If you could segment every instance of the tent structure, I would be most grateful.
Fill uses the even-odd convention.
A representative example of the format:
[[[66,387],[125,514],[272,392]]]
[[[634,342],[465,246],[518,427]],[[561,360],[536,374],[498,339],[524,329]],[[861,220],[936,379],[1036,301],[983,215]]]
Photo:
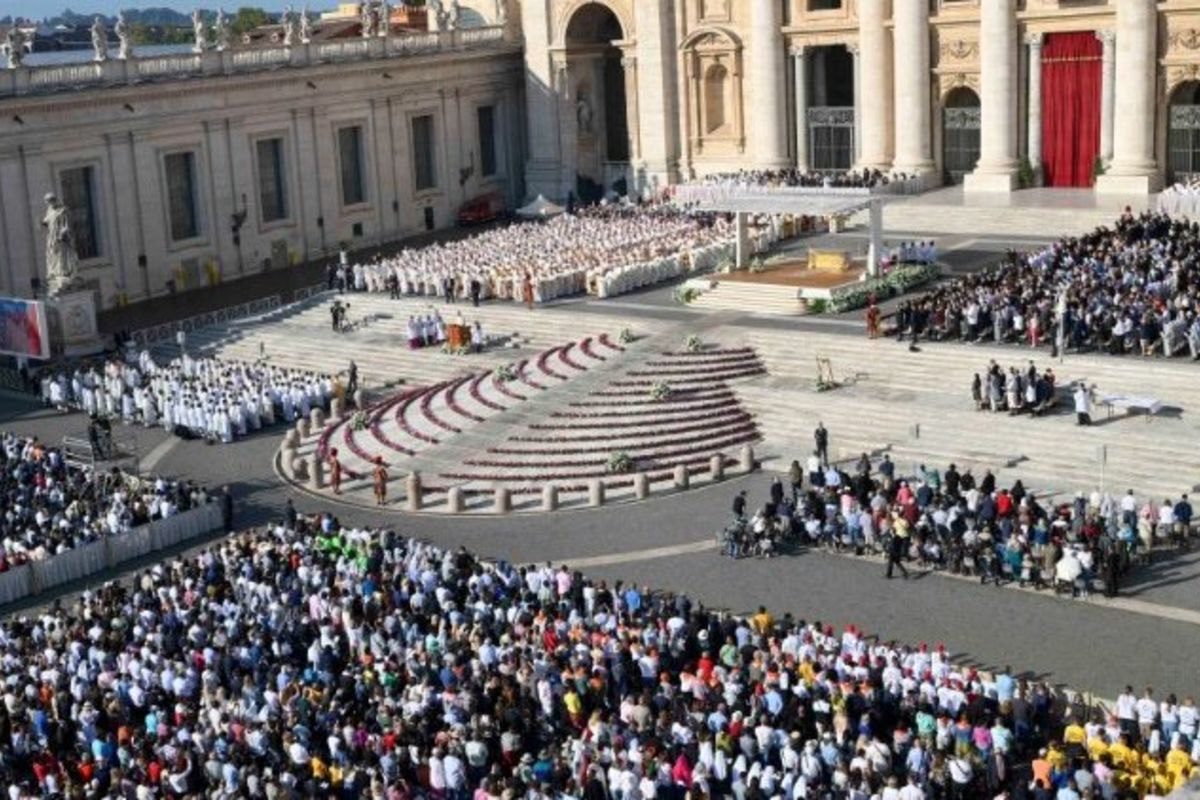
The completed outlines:
[[[523,207],[517,209],[516,215],[523,219],[548,219],[564,213],[565,209],[546,199],[543,195],[539,194],[533,201]]]

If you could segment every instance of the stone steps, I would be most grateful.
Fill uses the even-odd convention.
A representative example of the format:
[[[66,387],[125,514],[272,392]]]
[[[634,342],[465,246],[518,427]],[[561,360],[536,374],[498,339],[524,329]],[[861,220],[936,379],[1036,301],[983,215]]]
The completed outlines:
[[[1077,235],[1091,230],[1100,225],[1111,225],[1119,214],[1111,210],[1068,208],[1025,208],[958,205],[939,205],[926,202],[895,201],[884,204],[884,230],[888,232],[977,235],[1020,236],[1043,238],[1054,238],[1065,235]],[[868,225],[866,214],[861,212],[850,220],[855,224]]]
[[[798,295],[799,290],[795,287],[727,281],[722,281],[714,288],[709,288],[710,284],[708,278],[687,283],[701,290],[701,295],[689,305],[693,308],[706,311],[722,310],[777,315],[801,315],[805,313]]]

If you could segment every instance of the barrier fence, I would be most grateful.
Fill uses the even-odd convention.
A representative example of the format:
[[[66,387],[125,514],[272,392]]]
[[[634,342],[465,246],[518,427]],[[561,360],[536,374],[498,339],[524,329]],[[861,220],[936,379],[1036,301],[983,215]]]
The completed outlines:
[[[95,574],[156,551],[163,550],[218,529],[223,523],[219,504],[211,502],[203,506],[143,525],[121,534],[110,536],[41,561],[33,562],[0,573],[0,605],[4,605],[67,583]]]

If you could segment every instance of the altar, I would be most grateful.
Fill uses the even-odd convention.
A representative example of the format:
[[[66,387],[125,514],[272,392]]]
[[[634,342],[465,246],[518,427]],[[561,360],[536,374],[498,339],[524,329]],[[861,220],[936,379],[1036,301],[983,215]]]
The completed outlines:
[[[809,269],[834,272],[844,272],[850,269],[851,260],[848,252],[843,250],[823,249],[810,248],[808,252],[807,265]]]

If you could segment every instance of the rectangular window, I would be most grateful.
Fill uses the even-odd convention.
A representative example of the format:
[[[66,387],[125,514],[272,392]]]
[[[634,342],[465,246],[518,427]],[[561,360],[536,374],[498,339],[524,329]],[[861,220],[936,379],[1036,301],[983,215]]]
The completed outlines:
[[[435,165],[434,136],[434,121],[432,116],[426,115],[412,118],[412,133],[415,185],[417,192],[437,188],[437,177]]]
[[[841,0],[809,0],[809,11],[835,10],[841,8]]]
[[[171,239],[176,242],[191,239],[199,236],[196,189],[195,156],[193,152],[172,153],[165,157],[168,208]]]
[[[261,210],[262,222],[267,223],[285,219],[288,217],[283,158],[283,140],[279,138],[258,140],[256,145],[257,155],[259,198]]]
[[[91,165],[63,170],[60,176],[62,201],[69,210],[69,223],[78,258],[84,260],[98,257],[100,253],[95,203],[94,169]]]
[[[366,199],[363,175],[364,171],[363,158],[363,139],[361,126],[350,126],[338,130],[338,138],[343,205],[348,206],[364,203]]]
[[[494,119],[494,106],[482,106],[477,109],[477,113],[479,137],[479,145],[481,157],[481,175],[485,177],[495,176],[497,169],[497,162]]]

